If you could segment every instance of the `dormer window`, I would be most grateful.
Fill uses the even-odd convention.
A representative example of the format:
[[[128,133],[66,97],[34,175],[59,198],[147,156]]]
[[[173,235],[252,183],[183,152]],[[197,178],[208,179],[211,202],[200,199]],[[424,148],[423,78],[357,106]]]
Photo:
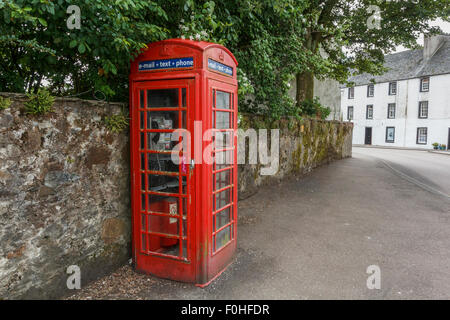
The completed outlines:
[[[430,78],[428,77],[424,77],[426,78],[422,78],[420,82],[420,92],[428,92],[429,90]]]
[[[396,95],[397,91],[397,82],[390,82],[389,85],[389,95]]]

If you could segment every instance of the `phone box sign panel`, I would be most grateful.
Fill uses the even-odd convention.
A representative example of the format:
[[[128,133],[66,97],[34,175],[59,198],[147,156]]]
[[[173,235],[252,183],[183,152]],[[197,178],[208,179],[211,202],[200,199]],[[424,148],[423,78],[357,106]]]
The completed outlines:
[[[214,71],[225,74],[231,76],[233,76],[233,68],[231,67],[218,62],[211,59],[208,59],[208,68]]]
[[[144,61],[140,62],[138,67],[139,71],[150,71],[157,70],[174,69],[193,68],[194,64],[194,57],[186,57],[188,58],[166,59],[162,60]]]

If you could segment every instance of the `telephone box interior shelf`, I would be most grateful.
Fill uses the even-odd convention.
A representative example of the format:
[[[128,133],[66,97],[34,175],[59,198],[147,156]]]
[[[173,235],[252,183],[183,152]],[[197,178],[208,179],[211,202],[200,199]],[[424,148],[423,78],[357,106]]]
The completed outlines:
[[[237,225],[237,138],[235,134],[237,127],[237,82],[236,73],[237,61],[229,50],[219,44],[177,39],[171,39],[150,44],[131,64],[130,83],[131,151],[133,246],[133,261],[138,271],[164,278],[206,286],[231,263],[236,249]]]

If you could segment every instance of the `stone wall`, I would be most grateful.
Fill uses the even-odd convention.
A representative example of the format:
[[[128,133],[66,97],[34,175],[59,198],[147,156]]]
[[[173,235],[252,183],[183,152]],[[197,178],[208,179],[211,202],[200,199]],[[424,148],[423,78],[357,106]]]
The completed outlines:
[[[314,168],[332,161],[345,158],[352,156],[352,136],[353,124],[349,122],[328,121],[313,119],[284,119],[273,122],[268,122],[262,117],[251,115],[241,115],[240,127],[244,130],[251,128],[280,128],[279,136],[280,142],[278,172],[274,175],[270,175],[264,176],[260,174],[262,167],[268,167],[260,164],[249,165],[248,156],[246,154],[246,164],[239,166],[239,177],[238,181],[239,189],[239,198],[243,199],[256,193],[259,187],[265,184],[273,182],[277,182],[286,177],[300,176],[309,172]],[[247,141],[246,151],[248,154],[248,143]],[[268,149],[270,152],[270,145]]]
[[[123,105],[73,99],[57,99],[52,112],[43,116],[32,116],[24,114],[23,107],[26,97],[22,95],[0,93],[0,96],[11,97],[13,101],[12,107],[0,111],[0,299],[23,298],[55,298],[66,293],[67,266],[78,265],[82,271],[82,285],[107,273],[126,262],[131,256],[131,228],[128,133],[110,133],[102,120],[108,115],[120,113]],[[261,165],[239,165],[239,193],[241,199],[255,193],[260,186],[288,176],[305,174],[315,167],[333,160],[351,156],[352,124],[314,120],[284,120],[268,123],[261,117],[242,115],[240,123],[241,128],[280,128],[280,163],[278,173],[273,176],[260,176]]]
[[[122,105],[74,99],[57,99],[54,105],[54,112],[41,116],[25,115],[22,109],[26,97],[14,94],[12,107],[0,111],[0,298],[54,298],[64,293],[67,278],[66,267],[77,264],[82,270],[82,284],[109,272],[129,260],[131,249],[131,238],[128,137],[126,133],[118,134],[108,132],[103,122],[105,115],[121,112]],[[0,94],[5,97],[11,95]]]

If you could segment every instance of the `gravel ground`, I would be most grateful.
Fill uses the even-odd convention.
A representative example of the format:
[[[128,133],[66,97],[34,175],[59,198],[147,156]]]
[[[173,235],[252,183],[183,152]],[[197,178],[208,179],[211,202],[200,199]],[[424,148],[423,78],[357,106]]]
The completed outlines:
[[[156,279],[143,274],[136,273],[133,269],[131,265],[125,265],[118,269],[113,273],[96,281],[91,283],[80,291],[73,295],[64,299],[67,300],[101,300],[145,300],[140,294],[143,288],[145,288],[154,283]]]

